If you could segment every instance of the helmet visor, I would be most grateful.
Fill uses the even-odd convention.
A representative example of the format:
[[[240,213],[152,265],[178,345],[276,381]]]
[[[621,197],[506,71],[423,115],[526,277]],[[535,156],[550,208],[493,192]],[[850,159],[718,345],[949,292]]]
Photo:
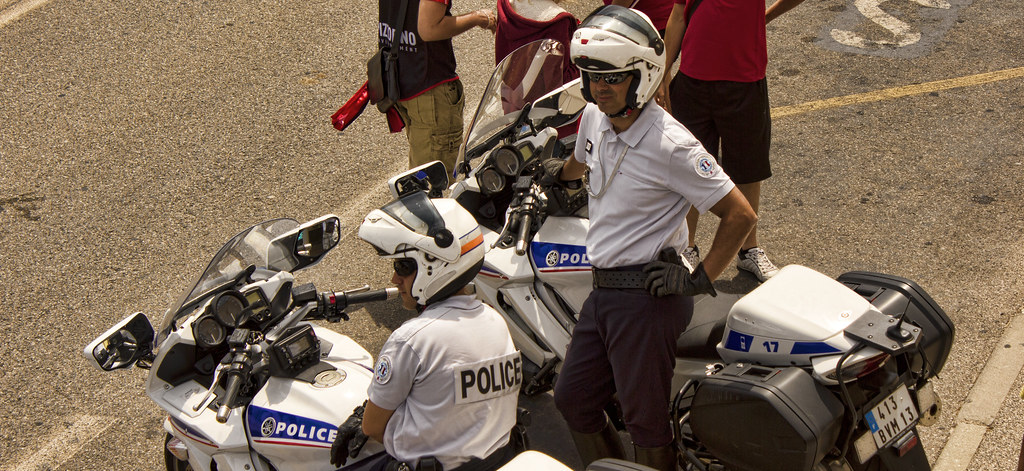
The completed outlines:
[[[433,237],[445,228],[444,220],[428,197],[425,192],[416,192],[404,196],[380,208],[386,213],[417,234]]]

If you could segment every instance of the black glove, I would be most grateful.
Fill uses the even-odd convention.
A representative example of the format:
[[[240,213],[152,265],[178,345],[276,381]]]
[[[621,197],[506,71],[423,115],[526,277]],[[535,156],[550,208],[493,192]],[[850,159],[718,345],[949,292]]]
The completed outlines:
[[[541,186],[551,186],[560,182],[560,174],[565,164],[565,160],[554,158],[550,158],[541,162],[544,172],[538,182]]]
[[[365,401],[364,404],[354,409],[352,415],[343,423],[338,428],[337,435],[332,445],[330,455],[330,463],[335,466],[340,467],[344,465],[349,457],[353,458],[358,455],[368,438],[362,431],[362,426],[363,416],[365,409]]]
[[[703,263],[698,264],[693,273],[689,273],[684,265],[663,261],[654,261],[645,265],[642,270],[649,274],[644,283],[645,289],[655,296],[679,295],[692,296],[705,293],[715,297],[717,293],[703,267]]]

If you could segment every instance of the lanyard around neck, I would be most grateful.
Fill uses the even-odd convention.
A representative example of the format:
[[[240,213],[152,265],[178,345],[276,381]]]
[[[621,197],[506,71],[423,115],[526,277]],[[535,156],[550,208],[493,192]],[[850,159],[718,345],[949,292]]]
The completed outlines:
[[[593,198],[600,198],[607,190],[616,174],[629,148],[628,144],[623,141],[623,149],[617,159],[611,174],[606,176],[604,169],[603,160],[601,157],[605,142],[604,135],[606,131],[602,131],[598,152],[598,156],[597,163],[600,167],[602,176],[604,180],[599,191],[595,193],[592,188],[589,166],[586,172],[587,177],[585,181],[588,194]]]

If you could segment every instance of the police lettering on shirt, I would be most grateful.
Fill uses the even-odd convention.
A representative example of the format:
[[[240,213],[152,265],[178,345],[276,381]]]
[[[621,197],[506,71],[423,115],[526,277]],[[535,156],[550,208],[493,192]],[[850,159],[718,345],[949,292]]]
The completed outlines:
[[[471,364],[455,365],[454,370],[456,388],[455,395],[455,404],[461,404],[470,403],[494,398],[509,394],[517,393],[522,382],[522,367],[520,353],[514,352],[507,355]]]

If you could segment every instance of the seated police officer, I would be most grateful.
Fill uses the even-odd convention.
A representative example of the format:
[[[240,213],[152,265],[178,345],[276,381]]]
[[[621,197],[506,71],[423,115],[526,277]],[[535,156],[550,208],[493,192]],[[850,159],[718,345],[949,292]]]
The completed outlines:
[[[429,199],[421,192],[403,197],[367,215],[357,235],[374,246],[382,257],[394,259],[393,282],[400,291],[403,307],[420,313],[394,331],[380,351],[368,393],[369,401],[341,425],[331,453],[333,465],[345,464],[347,456],[355,457],[367,436],[384,444],[388,456],[370,469],[434,469],[476,471],[497,469],[515,456],[510,441],[510,432],[516,424],[517,399],[522,377],[521,361],[503,318],[492,308],[479,301],[466,286],[482,267],[485,249],[481,230],[471,214],[451,199]]]

